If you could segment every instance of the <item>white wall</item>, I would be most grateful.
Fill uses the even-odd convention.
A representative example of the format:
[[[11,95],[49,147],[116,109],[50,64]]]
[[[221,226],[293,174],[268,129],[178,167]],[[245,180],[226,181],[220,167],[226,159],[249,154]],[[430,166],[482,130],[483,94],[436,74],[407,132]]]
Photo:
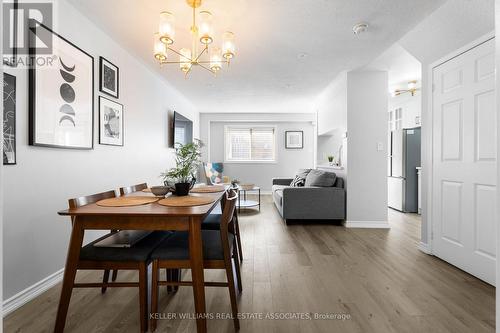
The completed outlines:
[[[243,125],[273,125],[277,127],[276,141],[277,147],[277,163],[225,163],[223,174],[233,179],[235,178],[245,183],[254,183],[265,191],[271,190],[272,178],[277,177],[293,178],[299,168],[310,168],[314,167],[315,149],[315,114],[233,114],[201,113],[200,118],[201,128],[200,137],[206,145],[203,154],[204,161],[224,162],[224,126],[234,124]],[[285,130],[304,130],[304,149],[285,149]]]
[[[3,214],[0,214],[0,285],[3,285],[3,259],[4,253],[3,248]],[[3,166],[0,169],[0,212],[3,212],[3,206],[4,202],[3,195],[4,197],[3,174]],[[2,82],[2,85],[0,85],[0,92],[2,96],[2,102],[3,100],[3,64],[0,67],[0,82]],[[0,58],[3,59],[3,35],[4,34],[0,33]],[[0,155],[3,156],[3,133],[0,140],[2,143],[0,146]],[[3,331],[3,316],[0,316],[0,333],[4,332]],[[4,300],[3,299],[3,288],[0,288],[0,299]],[[3,17],[3,6],[0,6],[0,17]],[[0,313],[3,313],[3,302],[0,302]],[[3,120],[3,102],[0,108],[2,110],[1,114]]]
[[[193,105],[159,76],[122,48],[70,5],[64,1],[58,1],[54,30],[84,50],[94,56],[95,96],[94,118],[95,122],[95,148],[89,151],[56,149],[28,146],[28,98],[27,94],[28,80],[27,70],[6,68],[5,71],[17,76],[17,165],[3,167],[4,179],[2,186],[5,192],[3,216],[4,222],[4,248],[8,249],[4,257],[4,299],[8,298],[61,269],[64,265],[70,233],[70,220],[66,217],[59,217],[56,211],[67,208],[67,199],[145,181],[151,184],[159,183],[158,174],[173,164],[172,150],[167,148],[167,110],[172,109],[177,110],[195,121],[195,137],[198,131],[198,114]],[[124,147],[98,145],[98,61],[100,54],[120,68],[120,101],[124,106]]]
[[[426,248],[431,230],[427,229],[427,221],[430,215],[430,179],[426,171],[431,168],[431,140],[430,124],[432,117],[429,107],[431,78],[429,76],[429,66],[434,62],[444,57],[454,51],[470,43],[495,29],[494,6],[495,0],[449,0],[425,19],[403,37],[398,43],[402,46],[422,63],[422,187],[422,212],[421,241]]]
[[[402,108],[402,128],[409,128],[420,127],[420,124],[417,124],[416,117],[419,117],[421,121],[422,99],[421,92],[417,91],[413,97],[410,93],[403,94],[398,96],[390,97],[389,100],[389,107],[388,111],[392,111],[398,108]]]
[[[347,174],[347,227],[353,227],[360,226],[387,227],[387,121],[388,95],[387,91],[388,81],[388,75],[386,71],[356,71],[347,73],[347,143],[348,147],[347,162],[348,167]],[[378,144],[382,144],[382,150],[377,149]]]
[[[496,88],[497,92],[496,96],[497,118],[497,129],[500,129],[500,102],[500,83],[500,71],[498,70],[500,67],[500,38],[496,38],[496,69],[497,67],[496,76]],[[496,231],[497,237],[496,246],[496,258],[500,258],[500,213],[500,191],[497,190],[497,219],[496,224],[497,228]],[[496,332],[500,332],[500,306],[499,302],[500,298],[500,288],[496,288]],[[500,36],[500,0],[496,0],[495,5],[496,36]],[[496,286],[500,286],[500,266],[497,259],[496,274]],[[500,136],[497,134],[497,156],[500,156]],[[500,164],[497,162],[497,179],[500,179]]]
[[[314,109],[318,115],[318,134],[323,135],[333,131],[333,130],[338,129],[345,131],[346,129],[347,117],[346,113],[347,107],[347,89],[346,80],[347,74],[346,72],[342,72],[322,91],[314,103]]]

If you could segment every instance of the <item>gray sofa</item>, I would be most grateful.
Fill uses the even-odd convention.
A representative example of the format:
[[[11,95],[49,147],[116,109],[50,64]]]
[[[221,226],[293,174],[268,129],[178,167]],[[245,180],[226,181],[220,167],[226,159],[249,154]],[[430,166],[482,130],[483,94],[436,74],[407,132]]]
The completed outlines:
[[[278,178],[273,179],[272,193],[274,202],[278,210],[285,222],[289,220],[344,220],[346,215],[346,192],[344,186],[344,179],[337,177],[333,187],[290,187],[292,179]]]

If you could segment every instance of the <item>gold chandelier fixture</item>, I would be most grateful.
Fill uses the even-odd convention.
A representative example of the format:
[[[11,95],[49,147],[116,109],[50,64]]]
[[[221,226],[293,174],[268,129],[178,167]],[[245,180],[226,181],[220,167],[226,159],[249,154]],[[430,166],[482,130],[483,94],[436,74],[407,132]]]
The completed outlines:
[[[214,42],[214,34],[212,22],[212,14],[207,11],[200,11],[197,18],[196,9],[201,6],[202,0],[186,0],[187,4],[193,9],[192,14],[192,24],[190,31],[192,37],[191,48],[182,48],[178,51],[171,47],[175,40],[175,18],[172,13],[165,11],[160,13],[159,32],[154,34],[154,56],[160,65],[169,64],[178,64],[182,72],[187,76],[191,71],[194,66],[200,67],[216,75],[222,68],[223,62],[229,66],[231,60],[235,55],[234,33],[227,31],[222,35],[222,48],[210,45]],[[173,61],[169,60],[170,56],[174,54],[179,57],[179,61]]]
[[[421,89],[417,88],[417,80],[413,80],[408,82],[408,89],[398,89],[393,92],[393,97],[401,95],[405,93],[411,93],[412,96],[415,96],[415,93],[419,90]]]

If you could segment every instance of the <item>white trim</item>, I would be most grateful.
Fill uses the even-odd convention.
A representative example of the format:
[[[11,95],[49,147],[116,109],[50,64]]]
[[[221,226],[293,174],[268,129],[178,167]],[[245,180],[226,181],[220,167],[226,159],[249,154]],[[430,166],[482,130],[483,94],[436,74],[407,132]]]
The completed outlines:
[[[347,228],[375,228],[386,229],[390,229],[390,225],[389,225],[388,221],[345,221],[344,226]]]
[[[15,310],[32,300],[41,294],[54,286],[62,280],[64,271],[64,268],[61,269],[29,287],[25,289],[13,296],[3,302],[3,307],[2,316],[4,317]]]
[[[424,253],[430,255],[432,255],[432,252],[430,247],[428,243],[419,242],[418,247],[417,245],[418,250],[419,250]]]
[[[422,114],[422,129],[425,125],[425,131],[428,135],[422,146],[427,157],[427,163],[422,163],[422,168],[423,172],[427,173],[427,182],[423,183],[427,188],[423,191],[423,195],[426,196],[426,207],[422,207],[427,211],[423,211],[422,218],[425,218],[427,229],[427,248],[430,253],[432,253],[433,245],[433,224],[432,220],[433,212],[432,202],[433,198],[433,119],[433,92],[434,80],[433,73],[435,68],[486,42],[494,38],[495,38],[495,31],[492,31],[471,42],[449,54],[432,63],[428,66],[427,89],[428,93],[427,106],[426,110]]]

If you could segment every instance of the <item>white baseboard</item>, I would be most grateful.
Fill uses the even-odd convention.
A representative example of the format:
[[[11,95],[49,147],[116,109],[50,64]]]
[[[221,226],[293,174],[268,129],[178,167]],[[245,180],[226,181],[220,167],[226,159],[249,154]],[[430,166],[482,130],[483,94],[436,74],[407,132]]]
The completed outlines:
[[[64,271],[64,268],[63,268],[40,281],[27,288],[13,296],[3,302],[3,307],[2,316],[4,317],[18,308],[32,300],[41,294],[54,286],[62,280]]]
[[[430,248],[429,244],[421,242],[420,242],[417,248],[424,253],[430,255],[432,255],[432,252]]]
[[[390,224],[386,221],[345,221],[344,225],[348,228],[373,228],[390,229]]]

